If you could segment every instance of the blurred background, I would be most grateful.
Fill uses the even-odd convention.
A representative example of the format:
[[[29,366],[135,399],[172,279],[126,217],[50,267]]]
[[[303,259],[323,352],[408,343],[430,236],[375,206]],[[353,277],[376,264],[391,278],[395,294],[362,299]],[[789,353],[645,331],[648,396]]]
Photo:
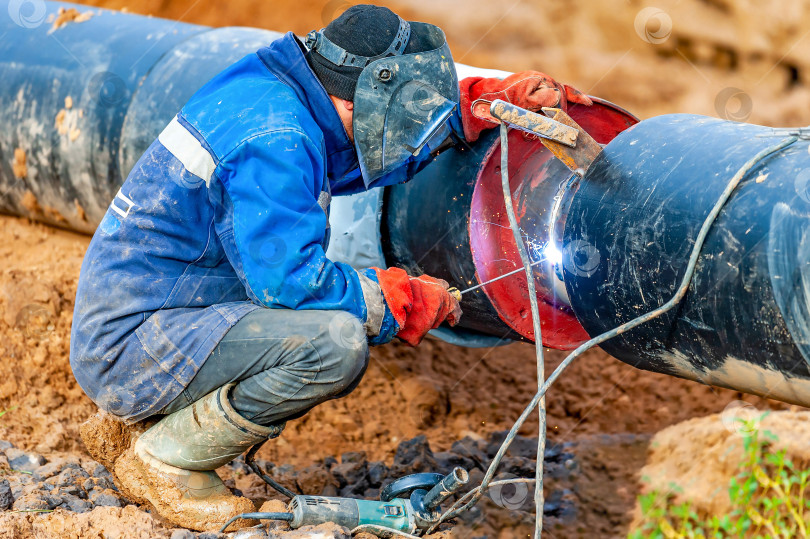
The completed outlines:
[[[529,69],[543,71],[592,95],[614,101],[642,118],[673,112],[688,112],[768,125],[797,126],[810,123],[810,0],[659,0],[655,2],[628,0],[507,0],[496,2],[481,0],[412,0],[408,2],[371,2],[387,6],[407,19],[435,23],[445,30],[456,61],[473,65],[515,71]],[[89,0],[81,3],[213,26],[243,25],[302,34],[325,25],[353,3],[345,0],[232,0],[226,3],[209,0]]]

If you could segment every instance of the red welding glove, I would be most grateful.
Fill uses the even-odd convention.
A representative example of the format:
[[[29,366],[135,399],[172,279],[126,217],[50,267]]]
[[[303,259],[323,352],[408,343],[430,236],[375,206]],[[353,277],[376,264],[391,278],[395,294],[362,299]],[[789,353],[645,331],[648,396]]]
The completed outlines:
[[[558,82],[543,73],[535,71],[525,71],[510,75],[503,80],[496,78],[469,77],[460,81],[460,111],[465,137],[468,142],[476,141],[482,131],[497,126],[498,122],[488,114],[488,105],[478,106],[473,112],[472,104],[479,98],[490,102],[499,99],[535,112],[539,111],[544,107],[557,107],[567,110],[568,103],[577,103],[589,106],[592,105],[592,100],[575,88]]]
[[[451,326],[457,323],[462,314],[458,301],[448,292],[449,285],[446,281],[428,276],[412,277],[400,268],[390,268],[386,270],[374,268],[386,302],[400,328],[396,336],[411,346],[417,346],[429,331],[438,327],[442,322],[447,321]]]

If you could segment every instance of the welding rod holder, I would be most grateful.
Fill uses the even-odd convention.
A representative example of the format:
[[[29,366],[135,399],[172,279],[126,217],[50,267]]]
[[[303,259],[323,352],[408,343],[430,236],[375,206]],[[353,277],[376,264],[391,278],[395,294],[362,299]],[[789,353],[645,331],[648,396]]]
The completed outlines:
[[[489,114],[495,119],[506,124],[510,127],[532,134],[545,139],[551,140],[572,148],[576,147],[579,131],[575,128],[538,113],[533,112],[502,100],[494,100],[489,105]],[[472,104],[473,110],[482,110],[478,105],[483,100],[478,100]]]

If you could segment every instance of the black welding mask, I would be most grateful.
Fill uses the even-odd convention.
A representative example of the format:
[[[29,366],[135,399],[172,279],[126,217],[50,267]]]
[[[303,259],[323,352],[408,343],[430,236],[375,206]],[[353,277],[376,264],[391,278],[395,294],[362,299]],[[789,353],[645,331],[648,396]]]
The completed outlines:
[[[354,142],[364,182],[367,187],[379,178],[403,165],[412,155],[416,155],[426,147],[434,148],[450,135],[447,121],[459,101],[459,85],[454,63],[443,32],[439,27],[426,23],[406,21],[400,18],[399,30],[389,48],[382,54],[372,57],[354,55],[330,41],[320,32],[311,32],[307,38],[307,46],[336,65],[362,68],[355,90],[353,120]],[[420,52],[405,52],[412,34],[419,35]]]

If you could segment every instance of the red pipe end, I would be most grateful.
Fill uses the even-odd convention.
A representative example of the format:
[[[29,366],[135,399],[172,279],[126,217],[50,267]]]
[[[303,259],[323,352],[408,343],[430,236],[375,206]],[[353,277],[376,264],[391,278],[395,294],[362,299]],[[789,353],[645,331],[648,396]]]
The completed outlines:
[[[473,259],[476,267],[478,282],[484,282],[523,267],[518,252],[505,210],[500,173],[500,141],[494,143],[484,160],[478,174],[472,200],[470,220],[470,236]],[[570,171],[559,163],[539,141],[526,141],[520,132],[512,131],[509,135],[509,160],[510,188],[524,238],[528,228],[523,224],[540,218],[549,213],[559,186],[570,177]],[[590,338],[560,293],[538,276],[546,263],[534,267],[543,345],[552,348],[567,350],[575,348]],[[526,274],[521,272],[484,286],[483,290],[504,322],[523,337],[534,341],[534,335]],[[596,98],[592,107],[572,105],[567,113],[600,144],[607,144],[622,131],[638,122],[634,116],[613,104]],[[548,245],[547,238],[530,238],[525,238],[536,245]],[[553,247],[546,255],[550,260],[561,254]]]

